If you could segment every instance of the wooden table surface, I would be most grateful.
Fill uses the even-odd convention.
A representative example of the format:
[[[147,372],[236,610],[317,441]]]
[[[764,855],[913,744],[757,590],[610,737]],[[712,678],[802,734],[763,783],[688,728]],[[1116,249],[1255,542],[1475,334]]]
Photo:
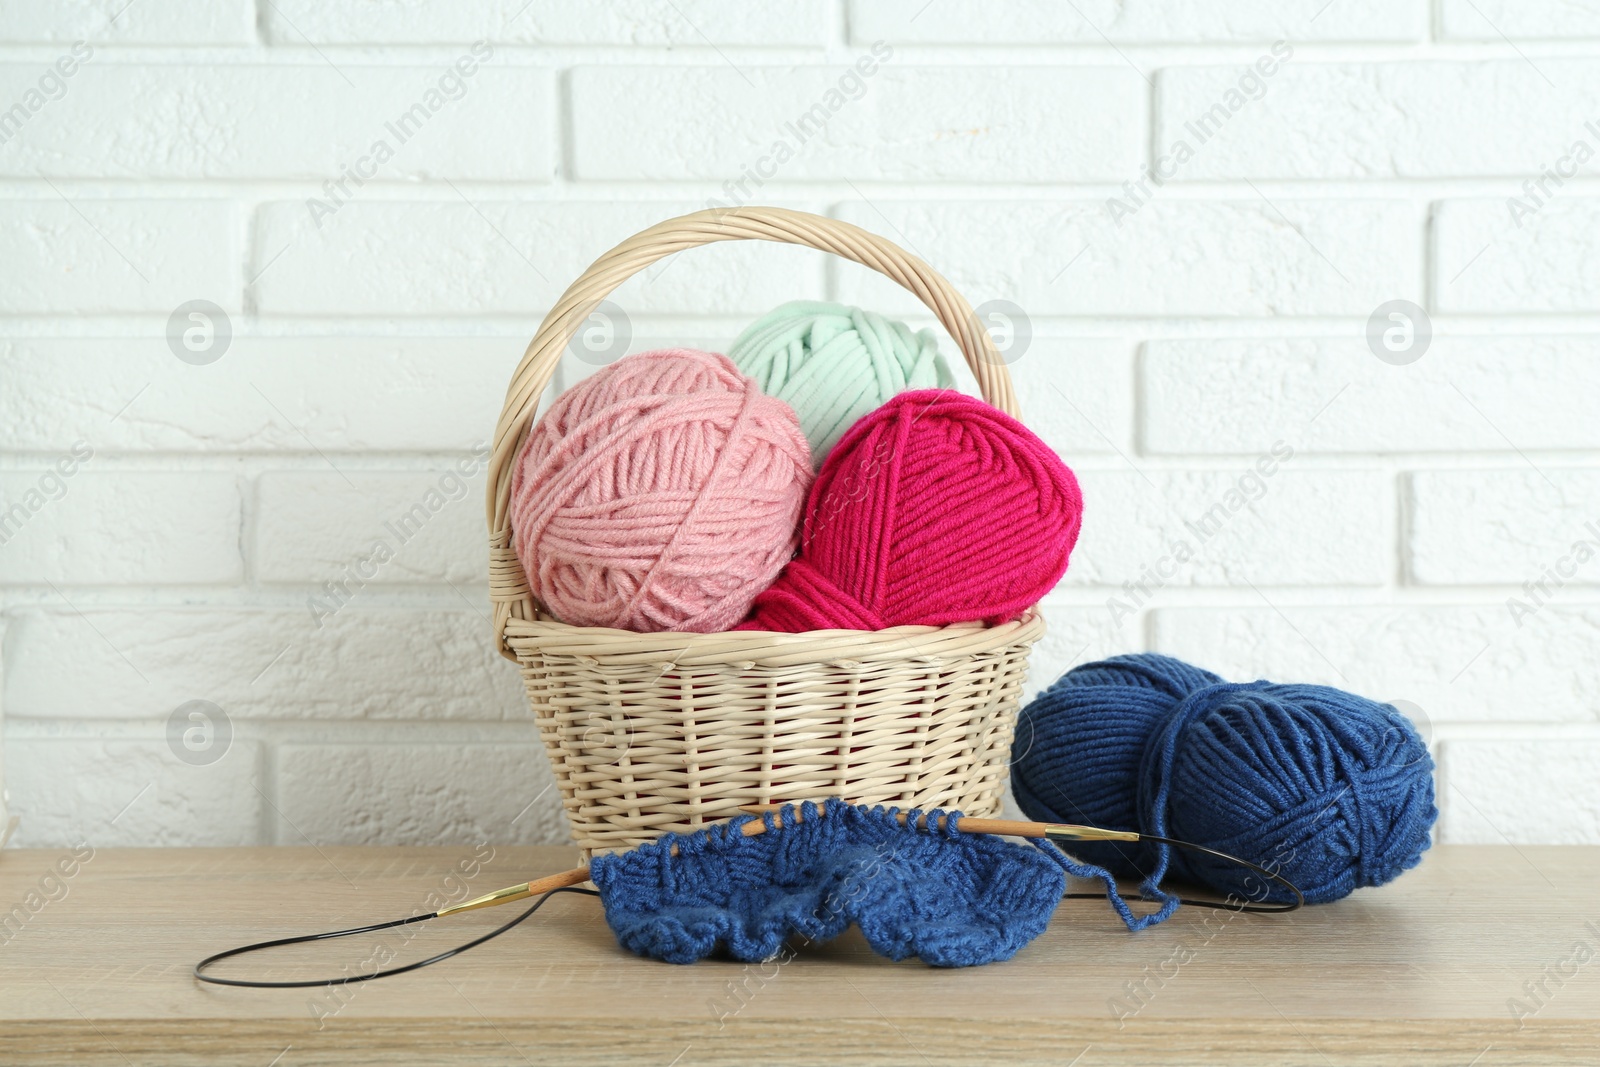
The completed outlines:
[[[316,1064],[721,1064],[1167,1064],[1426,1065],[1600,1064],[1600,849],[1572,847],[1438,847],[1397,884],[1287,916],[1228,915],[1184,908],[1166,925],[1129,935],[1102,901],[1064,901],[1049,931],[1008,963],[957,971],[881,960],[854,933],[781,964],[748,965],[712,960],[686,968],[635,958],[616,947],[595,898],[560,895],[525,924],[463,956],[408,975],[334,989],[256,990],[200,985],[189,974],[198,957],[248,941],[382,921],[574,865],[571,849],[456,848],[105,849],[74,865],[69,850],[0,853],[0,1006],[0,1064],[177,1064],[288,1067]],[[395,931],[229,961],[222,973],[242,977],[315,977],[363,967],[387,950],[411,960],[510,918],[514,904],[426,924],[409,944]]]

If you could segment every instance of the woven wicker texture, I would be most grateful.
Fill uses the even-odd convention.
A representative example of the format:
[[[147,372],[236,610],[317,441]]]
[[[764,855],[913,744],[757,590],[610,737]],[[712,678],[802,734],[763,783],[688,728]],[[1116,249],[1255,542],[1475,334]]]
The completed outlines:
[[[998,813],[1028,652],[1044,630],[1036,611],[1003,626],[902,627],[876,632],[651,634],[564,625],[540,611],[511,546],[508,505],[514,462],[562,353],[594,308],[626,279],[672,252],[725,240],[764,239],[828,251],[879,271],[920,297],[956,341],[986,400],[1014,416],[1017,404],[1004,363],[965,300],[932,268],[893,244],[844,222],[784,209],[751,207],[702,211],[658,224],[623,242],[596,260],[548,313],[513,376],[496,433],[489,471],[490,589],[497,647],[519,664],[576,842],[588,855],[630,848],[668,832],[689,832],[737,813],[742,804],[842,797],[852,803],[952,809],[984,817]]]

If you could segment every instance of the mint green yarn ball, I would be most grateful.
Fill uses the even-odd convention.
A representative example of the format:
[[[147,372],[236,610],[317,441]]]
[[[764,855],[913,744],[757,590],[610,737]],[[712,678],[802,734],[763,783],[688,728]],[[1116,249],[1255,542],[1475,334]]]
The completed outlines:
[[[787,402],[797,413],[818,467],[831,448],[855,422],[902,391],[953,386],[953,379],[931,329],[913,333],[907,325],[863,309],[832,303],[799,301],[780,306],[744,329],[727,354],[741,371],[755,380],[764,392]]]

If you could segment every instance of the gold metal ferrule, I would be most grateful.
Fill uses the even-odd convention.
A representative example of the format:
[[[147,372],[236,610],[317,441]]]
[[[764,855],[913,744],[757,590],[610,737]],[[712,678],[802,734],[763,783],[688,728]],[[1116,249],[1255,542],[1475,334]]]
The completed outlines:
[[[518,885],[504,888],[464,902],[441,909],[436,914],[437,918],[457,913],[496,905],[530,896],[531,892],[529,882]]]
[[[1121,831],[1078,825],[1052,824],[1045,829],[1045,838],[1052,840],[1079,841],[1117,841],[1136,842],[1140,840],[1140,835],[1133,832]]]

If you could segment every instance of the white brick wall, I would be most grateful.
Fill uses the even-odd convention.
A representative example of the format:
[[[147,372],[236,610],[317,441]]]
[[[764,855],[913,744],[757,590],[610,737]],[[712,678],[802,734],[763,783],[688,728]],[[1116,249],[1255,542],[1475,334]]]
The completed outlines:
[[[255,41],[253,5],[247,0],[166,0],[134,10],[122,0],[61,0],[45,6],[26,0],[3,0],[0,4],[0,25],[5,25],[7,43],[57,42],[66,44],[81,39],[91,44],[220,45],[249,45]]]
[[[104,51],[70,80],[68,93],[35,120],[0,161],[0,177],[27,177],[42,171],[69,178],[186,179],[283,178],[319,182],[357,164],[377,139],[388,137],[395,154],[377,170],[382,178],[403,181],[448,177],[458,180],[531,181],[551,170],[553,146],[549,123],[552,89],[550,72],[529,68],[496,68],[492,59],[461,80],[460,99],[450,99],[425,123],[400,126],[409,136],[403,143],[388,128],[439,82],[438,68],[353,65],[337,69],[313,60],[294,64],[113,64]],[[32,65],[19,63],[0,68],[0,99],[16,98],[37,75]]]
[[[571,73],[574,178],[580,179],[664,180],[697,179],[719,182],[757,164],[773,146],[773,115],[783,116],[777,136],[789,138],[796,157],[784,162],[775,151],[769,166],[786,179],[823,179],[840,174],[867,174],[878,180],[985,182],[1001,171],[1017,183],[1112,180],[1136,169],[1142,157],[1144,87],[1137,74],[1123,67],[1083,68],[905,67],[887,49],[879,56],[864,48],[856,59],[863,64],[843,92],[857,99],[828,122],[824,138],[812,145],[802,118],[831,91],[840,92],[841,74],[833,67],[584,67]]]
[[[221,199],[145,201],[79,191],[74,185],[50,181],[27,197],[0,199],[0,240],[7,252],[0,269],[0,315],[33,316],[167,312],[189,298],[206,297],[231,312],[239,307],[240,212],[237,206]],[[53,118],[48,110],[31,117],[27,131]],[[25,141],[31,134],[25,131],[13,141]]]
[[[1004,294],[1034,316],[1153,317],[1365,316],[1379,303],[1395,296],[1422,297],[1421,206],[1363,196],[1337,200],[1261,199],[1245,188],[1243,199],[1180,200],[1170,187],[1119,225],[1109,217],[1104,200],[1036,198],[1020,201],[851,202],[838,206],[838,215],[863,227],[885,230],[944,268],[951,279],[975,294]],[[844,276],[840,296],[909,314],[916,311],[916,299],[881,276],[857,269]]]
[[[1049,598],[1034,687],[1083,659],[1150,646],[1230,674],[1326,682],[1415,706],[1440,760],[1444,837],[1458,841],[1600,841],[1600,107],[1587,91],[1600,71],[1600,6],[1551,0],[1348,0],[1302,7],[1273,1],[807,0],[798,3],[367,0],[0,0],[0,513],[22,501],[0,547],[4,769],[23,844],[559,841],[565,833],[516,672],[488,647],[481,458],[514,364],[543,313],[588,262],[637,229],[715,201],[774,203],[835,215],[896,239],[946,272],[972,299],[1020,305],[1012,367],[1027,419],[1076,467],[1089,497],[1083,541],[1070,576]],[[726,344],[749,317],[794,297],[851,299],[931,325],[915,301],[866,270],[796,249],[725,244],[663,262],[616,291],[633,347]],[[1412,364],[1380,360],[1368,343],[1368,316],[1397,298],[1426,306],[1432,345]],[[231,338],[216,361],[168,343],[196,299],[222,307]],[[366,580],[347,581],[380,540],[395,553]],[[597,363],[570,355],[560,379],[574,382]]]
[[[1251,99],[1204,143],[1179,173],[1182,180],[1265,178],[1310,180],[1521,175],[1531,165],[1564,150],[1600,110],[1571,89],[1600,76],[1600,64],[1592,60],[1549,59],[1540,64],[1554,84],[1546,83],[1520,59],[1461,62],[1321,63],[1296,56],[1246,91]],[[1156,144],[1165,150],[1240,80],[1239,66],[1166,68],[1158,81]]]
[[[1513,221],[1505,198],[1446,201],[1438,205],[1433,219],[1432,280],[1436,306],[1441,312],[1480,315],[1509,315],[1521,313],[1600,313],[1600,260],[1595,247],[1600,238],[1600,202],[1575,191],[1564,195],[1551,184],[1555,199],[1545,198],[1535,215],[1520,215]],[[1534,169],[1552,164],[1565,146],[1557,144],[1537,159]],[[1584,132],[1590,145],[1600,149],[1600,135]],[[1529,205],[1535,204],[1517,189],[1510,193]]]

